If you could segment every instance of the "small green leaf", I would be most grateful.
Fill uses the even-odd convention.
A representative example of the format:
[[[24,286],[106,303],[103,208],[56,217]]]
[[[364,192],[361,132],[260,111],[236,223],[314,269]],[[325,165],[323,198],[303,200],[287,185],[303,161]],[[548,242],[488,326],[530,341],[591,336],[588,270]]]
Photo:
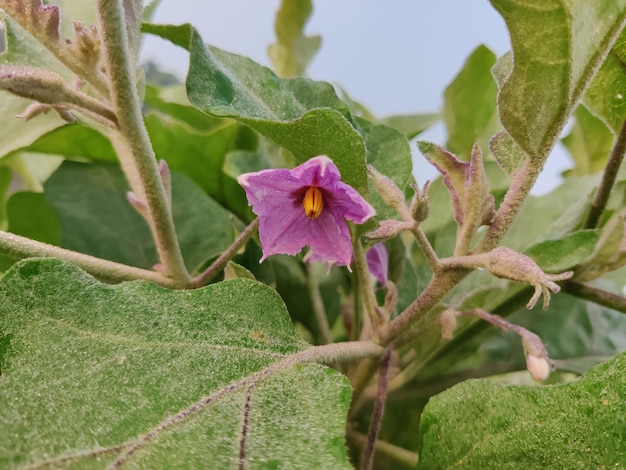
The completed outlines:
[[[497,87],[490,71],[496,60],[495,54],[485,46],[481,45],[475,49],[466,61],[462,69],[444,92],[444,101],[442,115],[448,131],[448,139],[446,147],[464,160],[468,160],[473,146],[477,142],[486,150],[488,138],[500,127],[498,120],[496,106]]]
[[[505,128],[530,158],[542,161],[546,158],[576,104],[593,78],[594,74],[606,57],[622,29],[626,16],[626,0],[597,0],[593,2],[557,0],[533,0],[522,2],[518,0],[491,0],[492,4],[505,20],[511,37],[514,65],[511,73],[501,85],[498,100],[500,119]]]
[[[131,282],[114,286],[102,284],[72,266],[54,259],[20,262],[0,280],[0,361],[1,367],[0,402],[12,405],[0,407],[0,468],[30,467],[40,465],[106,468],[122,457],[127,466],[146,468],[206,468],[254,467],[261,462],[276,468],[350,468],[343,438],[350,397],[350,384],[344,376],[321,365],[307,364],[276,366],[278,362],[309,347],[298,336],[279,296],[271,288],[254,281],[242,279],[219,283],[193,291],[169,291],[145,282]]]
[[[574,113],[575,120],[571,132],[561,140],[568,150],[574,161],[575,165],[573,169],[566,172],[567,176],[573,175],[578,176],[595,173],[604,169],[610,153],[613,141],[613,136],[611,132],[602,121],[591,114],[583,105],[577,107]]]
[[[241,278],[246,279],[256,280],[255,276],[246,268],[232,261],[229,261],[224,269],[224,280],[228,280]]]
[[[519,146],[505,130],[503,130],[493,135],[489,142],[489,148],[490,152],[503,170],[510,176],[516,173],[525,159],[524,152]]]
[[[303,76],[309,63],[321,45],[321,36],[304,36],[303,32],[313,9],[311,0],[282,0],[276,16],[275,27],[277,42],[272,44],[267,49],[277,75],[284,77],[290,77]]]
[[[537,469],[544,468],[615,468],[626,461],[626,441],[623,434],[623,424],[626,419],[626,355],[622,355],[595,368],[579,381],[550,387],[520,386],[506,386],[483,380],[467,381],[452,388],[431,399],[425,409],[420,424],[420,459],[416,469],[440,469],[456,467],[490,469],[515,468]]]

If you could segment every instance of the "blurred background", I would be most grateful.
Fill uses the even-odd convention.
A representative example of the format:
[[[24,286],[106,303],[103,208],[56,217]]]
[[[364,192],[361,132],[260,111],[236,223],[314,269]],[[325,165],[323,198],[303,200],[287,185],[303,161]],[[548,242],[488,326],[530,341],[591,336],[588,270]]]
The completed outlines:
[[[378,117],[400,114],[437,112],[441,108],[443,91],[459,71],[468,55],[480,44],[484,44],[499,56],[510,49],[509,37],[503,20],[487,0],[474,1],[460,0],[396,0],[389,2],[374,0],[318,0],[314,2],[314,10],[305,31],[307,35],[321,35],[322,46],[309,66],[308,75],[313,79],[327,81],[344,88],[352,98],[364,105]],[[189,22],[197,28],[205,41],[220,48],[249,57],[262,65],[271,66],[266,47],[275,40],[274,19],[280,0],[185,0],[162,0],[153,21],[157,23],[179,24]],[[145,40],[142,56],[143,61],[153,61],[163,70],[184,79],[188,64],[187,52],[164,41],[149,35]],[[534,189],[533,194],[543,194],[559,182],[559,173],[571,165],[559,144]],[[421,183],[437,174],[413,146],[415,178]],[[439,124],[420,135],[420,139],[430,140],[444,145],[446,138],[443,125]]]

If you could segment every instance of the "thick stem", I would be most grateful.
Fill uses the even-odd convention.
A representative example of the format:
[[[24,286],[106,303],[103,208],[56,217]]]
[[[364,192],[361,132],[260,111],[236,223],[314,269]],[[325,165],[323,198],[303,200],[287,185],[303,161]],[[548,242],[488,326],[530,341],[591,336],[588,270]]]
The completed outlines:
[[[319,287],[311,268],[309,264],[307,267],[307,286],[312,302],[312,306],[319,331],[319,339],[321,344],[329,344],[333,342],[332,334],[328,323],[328,319]]]
[[[623,160],[626,149],[626,119],[622,125],[615,141],[605,168],[601,183],[596,192],[584,225],[584,229],[591,229],[597,227],[601,216],[607,204],[612,189],[615,183],[619,169]]]
[[[203,272],[193,279],[192,284],[194,288],[203,286],[209,283],[227,264],[248,241],[258,228],[259,222],[258,218],[251,222],[248,226],[222,254]]]
[[[171,279],[157,272],[129,266],[69,250],[33,240],[6,232],[0,231],[0,252],[16,258],[39,257],[49,257],[56,258],[71,262],[99,279],[110,282],[119,282],[123,281],[141,279],[153,282],[164,287],[172,288],[176,287],[175,282]]]
[[[191,286],[191,278],[184,264],[177,238],[166,194],[159,173],[156,159],[143,120],[139,98],[136,87],[135,66],[128,43],[124,10],[120,0],[98,0],[99,21],[104,44],[104,53],[111,82],[111,97],[113,106],[118,119],[118,127],[128,146],[141,184],[141,192],[133,188],[139,198],[144,200],[148,209],[149,220],[163,269],[164,273],[173,279],[178,287],[185,288]]]
[[[570,281],[566,281],[562,285],[563,292],[568,294],[618,311],[622,313],[626,313],[626,297],[619,295],[591,286]]]
[[[421,319],[446,295],[448,291],[458,283],[468,272],[467,270],[446,270],[435,274],[426,287],[414,301],[399,315],[386,326],[379,334],[379,342],[383,345],[388,345],[408,331],[415,323]]]
[[[541,171],[543,163],[543,159],[540,165],[527,158],[513,178],[512,182],[486,233],[474,251],[477,252],[486,252],[496,247],[502,239],[510,227]]]
[[[367,438],[367,442],[363,449],[361,460],[361,468],[365,470],[372,469],[375,445],[382,422],[387,395],[388,379],[389,368],[392,350],[389,349],[379,365],[379,376],[377,394],[374,404]]]

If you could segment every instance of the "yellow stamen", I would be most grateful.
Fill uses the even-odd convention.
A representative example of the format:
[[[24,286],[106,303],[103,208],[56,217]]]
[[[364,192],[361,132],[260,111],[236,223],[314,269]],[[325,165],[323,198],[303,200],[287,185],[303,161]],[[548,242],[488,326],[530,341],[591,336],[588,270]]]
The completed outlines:
[[[303,205],[305,213],[308,217],[314,220],[320,215],[322,211],[324,206],[324,202],[323,197],[321,192],[318,188],[314,187],[309,187],[306,192],[303,199]]]

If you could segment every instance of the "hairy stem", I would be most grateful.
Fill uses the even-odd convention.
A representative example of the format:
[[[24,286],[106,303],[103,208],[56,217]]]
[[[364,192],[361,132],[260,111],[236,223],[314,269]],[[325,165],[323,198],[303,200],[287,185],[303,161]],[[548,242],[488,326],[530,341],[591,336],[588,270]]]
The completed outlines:
[[[322,344],[329,344],[333,342],[332,334],[329,326],[326,312],[318,284],[313,273],[310,264],[307,267],[307,286],[312,302],[312,307],[314,312],[317,325],[319,329],[319,339]]]
[[[131,59],[132,55],[128,43],[124,9],[120,0],[97,0],[100,27],[104,44],[104,53],[111,82],[111,99],[118,121],[118,128],[129,148],[132,159],[141,187],[133,189],[138,197],[146,203],[148,217],[163,269],[164,273],[173,279],[178,287],[184,288],[191,286],[191,278],[185,266],[177,239],[166,193],[159,174],[157,163],[143,120],[136,84],[135,69],[136,65]],[[121,165],[125,168],[129,165]]]
[[[414,468],[418,460],[418,454],[397,446],[396,446],[385,441],[377,440],[374,445],[375,451],[385,455],[410,468]],[[347,432],[347,439],[357,446],[362,447],[367,443],[367,436],[350,429]]]
[[[474,251],[477,252],[484,252],[489,251],[497,246],[507,232],[528,195],[541,171],[543,163],[543,159],[540,164],[527,158],[513,178],[510,186],[505,196],[503,201],[497,211],[488,230]]]
[[[365,470],[372,469],[375,445],[382,422],[387,395],[388,379],[389,368],[392,350],[390,348],[381,361],[379,368],[379,376],[377,394],[372,413],[366,444],[363,449],[361,460],[361,468]]]
[[[259,222],[258,218],[250,223],[246,228],[222,254],[204,271],[194,278],[192,282],[192,286],[194,288],[203,286],[209,283],[227,264],[247,242],[252,236],[258,228]]]
[[[626,297],[619,295],[591,286],[570,281],[567,281],[562,284],[563,293],[564,292],[575,297],[590,301],[608,308],[616,310],[622,313],[626,313]]]
[[[110,282],[119,282],[129,280],[141,279],[153,282],[164,287],[173,288],[177,285],[174,281],[158,272],[137,268],[65,249],[2,231],[0,231],[0,252],[19,259],[30,257],[49,257],[61,259],[72,263],[99,279]]]
[[[619,169],[623,160],[626,149],[626,119],[622,124],[612,149],[606,165],[601,183],[596,192],[586,219],[584,225],[585,230],[597,227],[601,216],[606,207],[612,189],[615,183]]]
[[[415,323],[421,319],[446,295],[448,291],[458,283],[469,271],[465,270],[446,270],[433,276],[429,283],[416,299],[399,315],[386,326],[379,334],[379,340],[381,344],[388,345],[397,339],[409,330]]]
[[[412,232],[415,238],[431,269],[435,272],[439,269],[440,266],[439,259],[432,246],[426,236],[423,230],[419,224],[415,224],[413,227]]]

